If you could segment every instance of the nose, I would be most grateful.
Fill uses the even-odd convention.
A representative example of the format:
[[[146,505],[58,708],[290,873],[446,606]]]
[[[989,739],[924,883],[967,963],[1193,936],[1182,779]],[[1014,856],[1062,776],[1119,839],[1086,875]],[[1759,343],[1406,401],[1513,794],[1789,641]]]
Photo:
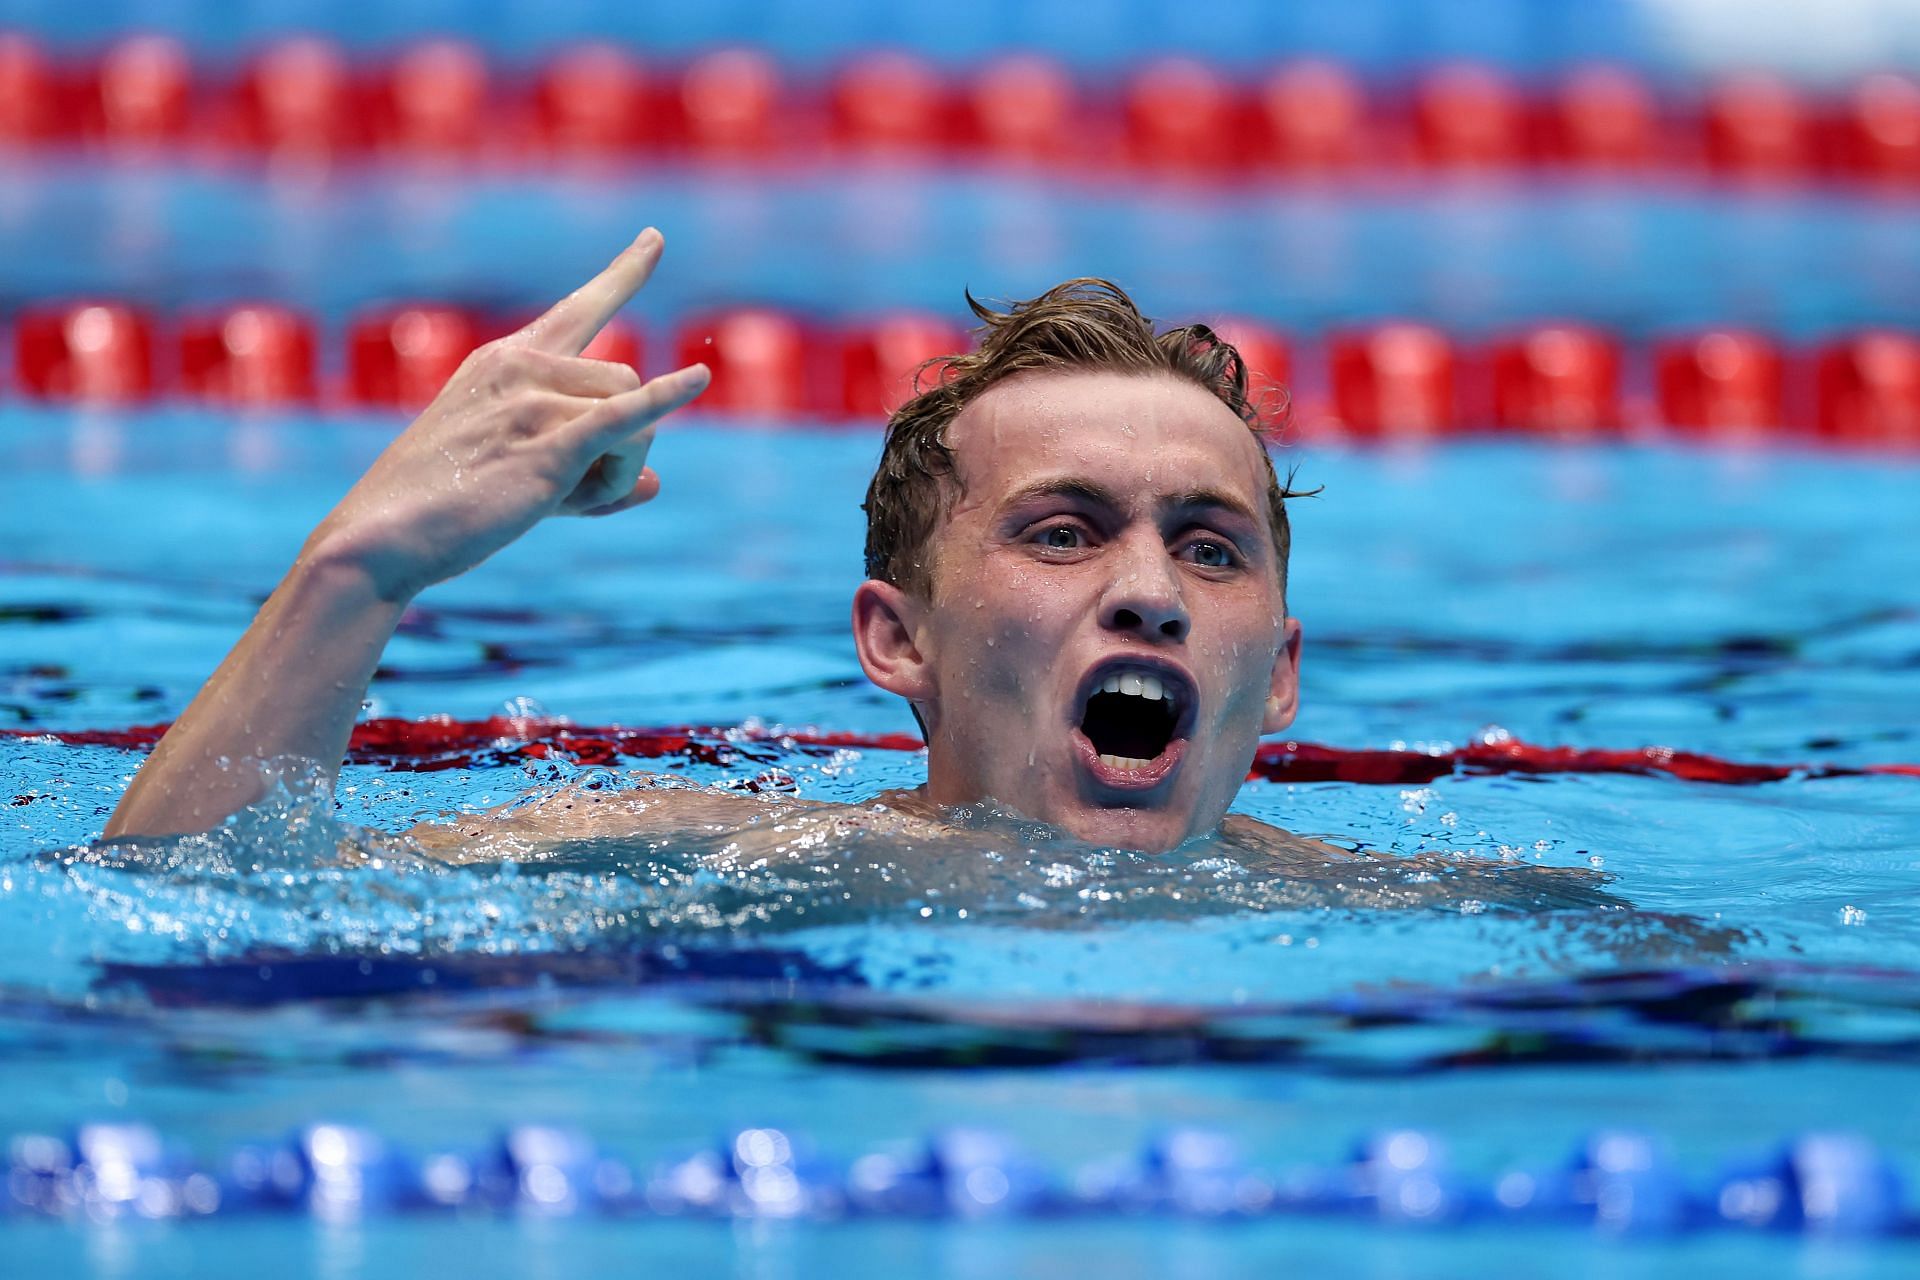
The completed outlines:
[[[1100,622],[1104,628],[1130,634],[1152,643],[1185,640],[1191,625],[1175,567],[1159,539],[1143,539],[1141,547],[1115,559],[1116,574],[1102,601]]]

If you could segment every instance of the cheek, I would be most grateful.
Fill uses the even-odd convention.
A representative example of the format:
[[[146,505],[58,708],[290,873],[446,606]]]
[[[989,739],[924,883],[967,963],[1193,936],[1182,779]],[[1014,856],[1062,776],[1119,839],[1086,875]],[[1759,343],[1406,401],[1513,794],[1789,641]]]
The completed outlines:
[[[1061,621],[1066,612],[1059,583],[1036,580],[1022,565],[986,573],[968,585],[968,595],[956,592],[949,605],[958,615],[954,628],[949,669],[957,671],[962,689],[996,701],[1026,703],[1042,687],[1062,653],[1065,636]]]
[[[1226,641],[1216,657],[1223,678],[1222,725],[1228,726],[1250,719],[1256,720],[1264,713],[1281,634],[1270,613],[1263,610],[1239,620],[1240,626],[1226,628],[1227,633],[1241,638]]]
[[[979,694],[998,702],[1017,702],[1025,699],[1030,673],[1025,656],[1025,637],[1011,623],[984,628],[973,651],[967,659],[971,670],[973,687]]]

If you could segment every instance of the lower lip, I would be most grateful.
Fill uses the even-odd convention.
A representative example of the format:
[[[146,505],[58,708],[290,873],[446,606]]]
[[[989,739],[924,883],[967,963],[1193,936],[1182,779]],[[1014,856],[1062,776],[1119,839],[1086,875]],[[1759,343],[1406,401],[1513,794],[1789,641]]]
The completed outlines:
[[[1076,730],[1074,735],[1075,745],[1083,767],[1094,780],[1107,789],[1122,792],[1144,792],[1157,787],[1173,773],[1183,757],[1186,743],[1185,739],[1174,739],[1153,761],[1135,768],[1115,768],[1102,761],[1099,753],[1085,734]]]

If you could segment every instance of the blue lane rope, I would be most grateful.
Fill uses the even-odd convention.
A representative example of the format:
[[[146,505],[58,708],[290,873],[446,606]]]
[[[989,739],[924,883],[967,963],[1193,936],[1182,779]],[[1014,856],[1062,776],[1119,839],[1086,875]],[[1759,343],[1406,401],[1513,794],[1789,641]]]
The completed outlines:
[[[474,1149],[413,1154],[369,1129],[314,1123],[282,1141],[241,1145],[203,1163],[147,1124],[99,1122],[64,1135],[24,1134],[12,1138],[0,1214],[104,1222],[124,1218],[174,1219],[295,1214],[334,1220],[393,1214],[518,1213],[560,1217],[989,1220],[1165,1215],[1220,1221],[1313,1215],[1402,1224],[1560,1223],[1613,1233],[1664,1235],[1725,1227],[1872,1237],[1920,1231],[1891,1163],[1873,1144],[1852,1134],[1817,1132],[1790,1138],[1759,1159],[1728,1164],[1707,1185],[1688,1184],[1660,1139],[1638,1131],[1596,1131],[1565,1159],[1477,1180],[1456,1169],[1438,1137],[1416,1129],[1379,1132],[1360,1140],[1345,1163],[1280,1170],[1249,1166],[1230,1137],[1210,1130],[1177,1129],[1159,1135],[1137,1154],[1062,1170],[995,1132],[961,1128],[938,1130],[921,1141],[836,1162],[781,1128],[749,1128],[684,1158],[641,1169],[605,1152],[577,1129],[521,1125]]]

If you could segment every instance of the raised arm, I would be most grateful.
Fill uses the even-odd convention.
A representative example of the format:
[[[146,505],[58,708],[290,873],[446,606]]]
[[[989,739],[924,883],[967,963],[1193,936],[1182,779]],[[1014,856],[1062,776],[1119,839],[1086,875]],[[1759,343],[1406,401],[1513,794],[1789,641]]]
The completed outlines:
[[[144,763],[105,829],[106,838],[204,831],[259,797],[263,780],[251,763],[288,756],[314,760],[334,778],[373,671],[407,604],[421,590],[477,565],[549,515],[612,515],[648,501],[659,491],[659,478],[644,465],[656,421],[700,394],[710,378],[704,365],[693,365],[644,383],[625,365],[581,358],[580,351],[649,278],[663,251],[660,234],[650,228],[595,278],[525,328],[474,351],[428,408],[390,445],[307,539],[295,562],[245,634]]]

